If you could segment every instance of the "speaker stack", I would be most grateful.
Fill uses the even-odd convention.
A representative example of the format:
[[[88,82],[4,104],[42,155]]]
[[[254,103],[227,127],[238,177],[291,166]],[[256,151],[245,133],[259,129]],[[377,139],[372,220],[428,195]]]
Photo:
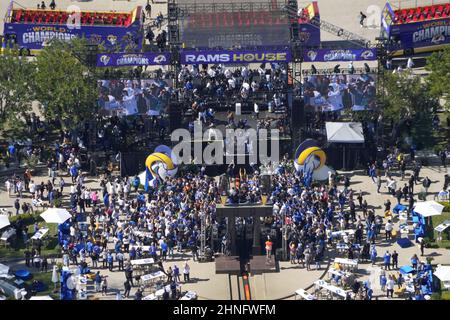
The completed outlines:
[[[170,103],[168,112],[169,118],[169,129],[170,131],[174,131],[175,129],[182,128],[182,108],[181,104],[177,103]]]

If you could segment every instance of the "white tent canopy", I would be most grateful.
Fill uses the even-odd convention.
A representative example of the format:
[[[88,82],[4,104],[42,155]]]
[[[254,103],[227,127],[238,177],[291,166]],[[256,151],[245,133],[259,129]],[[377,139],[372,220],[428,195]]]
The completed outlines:
[[[328,142],[333,143],[364,143],[365,139],[364,138],[362,124],[358,122],[326,122],[326,126],[327,138]]]
[[[445,281],[450,281],[450,266],[446,266],[438,265],[434,273],[434,275],[442,281],[447,282]]]
[[[9,266],[5,265],[0,263],[0,274],[8,274],[9,270]]]
[[[441,215],[443,210],[444,206],[434,201],[424,201],[426,202],[421,202],[416,204],[414,208],[414,211],[419,214],[425,217],[440,215]]]
[[[0,215],[0,229],[1,229],[10,225],[10,222],[8,216],[4,215]]]
[[[41,217],[48,223],[56,223],[61,224],[68,220],[68,219],[72,217],[70,213],[65,209],[57,208],[50,208],[41,214]]]
[[[30,297],[29,301],[30,300],[54,300],[54,299],[47,295],[48,296],[36,296]]]

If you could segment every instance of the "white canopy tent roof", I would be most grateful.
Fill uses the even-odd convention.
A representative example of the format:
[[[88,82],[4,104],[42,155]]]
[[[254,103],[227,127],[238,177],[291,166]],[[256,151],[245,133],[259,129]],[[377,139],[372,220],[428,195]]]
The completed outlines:
[[[444,206],[434,201],[424,201],[426,202],[421,202],[416,204],[414,208],[414,211],[419,214],[425,217],[440,215],[441,215],[443,210]]]
[[[0,263],[0,274],[8,274],[9,270],[9,266],[5,265]]]
[[[327,138],[328,142],[333,143],[364,143],[365,141],[364,137],[363,132],[362,124],[358,122],[326,122],[326,126]]]
[[[54,300],[54,299],[47,295],[48,296],[36,296],[30,297],[29,301],[30,300]]]
[[[0,229],[1,229],[10,225],[10,223],[9,219],[7,215],[0,215]]]
[[[61,224],[68,220],[68,219],[72,217],[70,213],[65,209],[55,208],[50,208],[48,209],[40,215],[47,223],[56,223]]]
[[[434,273],[434,275],[442,281],[447,282],[445,281],[450,281],[450,266],[446,266],[438,265]]]

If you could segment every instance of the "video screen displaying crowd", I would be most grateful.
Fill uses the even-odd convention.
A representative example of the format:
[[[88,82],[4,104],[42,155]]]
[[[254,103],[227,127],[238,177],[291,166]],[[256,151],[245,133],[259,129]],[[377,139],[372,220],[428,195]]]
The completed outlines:
[[[107,115],[127,116],[141,114],[145,114],[151,116],[159,116],[163,110],[167,107],[172,90],[169,81],[159,80],[102,80],[98,82],[99,90],[98,107]]]
[[[375,108],[376,96],[376,79],[374,75],[368,74],[334,74],[332,75],[310,75],[304,78],[303,85],[303,90],[305,105],[313,107],[316,111],[329,112],[339,111],[345,109],[350,109],[354,111],[369,110]]]

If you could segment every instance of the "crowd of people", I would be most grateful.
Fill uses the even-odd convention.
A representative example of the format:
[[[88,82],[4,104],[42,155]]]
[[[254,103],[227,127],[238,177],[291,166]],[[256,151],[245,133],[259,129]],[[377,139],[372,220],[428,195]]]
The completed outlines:
[[[354,75],[350,74],[346,75],[335,74],[331,75],[310,75],[305,78],[302,85],[305,105],[311,106],[320,111],[339,111],[345,109],[350,109],[354,111],[369,110],[375,108],[376,89],[375,84],[376,80],[369,74]]]

